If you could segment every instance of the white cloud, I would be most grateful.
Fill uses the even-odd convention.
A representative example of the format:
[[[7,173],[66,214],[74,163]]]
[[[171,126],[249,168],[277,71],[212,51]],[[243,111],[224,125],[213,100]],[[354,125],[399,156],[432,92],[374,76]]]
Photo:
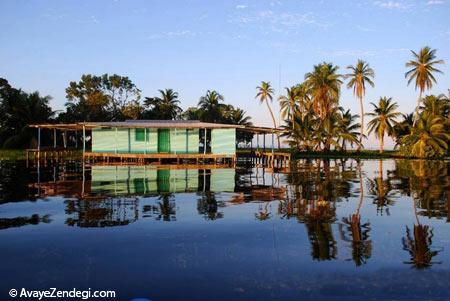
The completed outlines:
[[[373,56],[384,55],[389,54],[405,52],[409,51],[409,49],[403,48],[387,48],[383,49],[369,49],[365,50],[361,49],[350,49],[344,50],[326,51],[322,51],[321,54],[323,55],[337,57],[346,56],[357,57],[366,56],[364,57]]]
[[[372,4],[381,8],[389,9],[408,10],[412,5],[408,3],[404,2],[394,1],[376,1]]]
[[[100,23],[100,22],[95,15],[91,15],[89,18],[83,19],[78,20],[78,23],[93,23],[97,24]]]
[[[425,4],[430,5],[437,5],[444,4],[445,2],[441,0],[430,0]]]
[[[178,31],[170,31],[154,34],[151,35],[146,38],[152,40],[153,40],[169,38],[178,37],[192,37],[197,35],[198,34],[189,30],[180,30]]]
[[[366,32],[375,32],[376,30],[372,28],[365,27],[360,25],[358,25],[356,26],[358,30]]]
[[[235,8],[238,9],[243,9],[247,8],[247,5],[245,5],[239,4],[238,6],[237,4]]]
[[[241,25],[255,24],[261,30],[267,33],[271,31],[288,33],[290,31],[295,30],[295,31],[306,25],[324,28],[328,28],[331,24],[325,21],[318,20],[317,16],[311,12],[303,13],[279,12],[275,12],[271,10],[264,10],[250,13],[240,14],[229,19],[229,22]]]

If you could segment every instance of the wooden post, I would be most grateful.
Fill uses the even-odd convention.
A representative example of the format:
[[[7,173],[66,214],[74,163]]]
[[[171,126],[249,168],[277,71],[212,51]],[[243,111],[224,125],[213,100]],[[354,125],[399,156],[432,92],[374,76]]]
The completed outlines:
[[[274,134],[272,131],[272,157],[274,154]]]
[[[266,135],[264,132],[263,137],[263,152],[267,151],[266,150],[266,146],[265,142],[266,140]]]
[[[207,130],[205,127],[204,132],[204,154],[206,154],[207,144]]]
[[[41,140],[41,128],[38,127],[38,144],[37,149],[38,147],[38,152],[40,152]]]
[[[82,141],[83,139],[83,156],[84,158],[84,154],[86,149],[85,140],[86,142],[85,133],[86,135],[85,130],[85,125],[83,125],[83,129],[82,131],[83,137]]]
[[[54,144],[53,142],[54,149],[56,149],[57,142],[56,135],[56,128],[54,128],[53,131],[53,138],[54,142],[53,140]]]

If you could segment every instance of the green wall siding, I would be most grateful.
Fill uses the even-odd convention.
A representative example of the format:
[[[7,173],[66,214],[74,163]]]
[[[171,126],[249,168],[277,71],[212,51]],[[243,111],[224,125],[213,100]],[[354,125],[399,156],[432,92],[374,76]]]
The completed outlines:
[[[198,153],[199,149],[199,133],[198,129],[193,129],[188,130],[184,129],[171,129],[171,153],[177,153],[181,154],[190,153]]]
[[[146,133],[147,141],[142,141],[142,132],[136,134],[136,129],[125,129],[121,128],[113,129],[92,129],[92,152],[105,152],[114,153],[117,149],[117,153],[158,153],[158,129],[146,129]],[[170,153],[199,153],[199,129],[191,129],[187,131],[184,129],[170,129]],[[214,154],[235,154],[236,149],[235,145],[236,133],[236,129],[212,129],[211,134],[211,152]]]
[[[211,134],[211,152],[214,154],[236,154],[236,129],[212,129]]]
[[[112,153],[116,152],[116,147],[118,153],[157,153],[157,129],[146,129],[147,141],[136,141],[136,129],[129,129],[117,128],[117,134],[115,129],[92,129],[92,152],[107,152]]]

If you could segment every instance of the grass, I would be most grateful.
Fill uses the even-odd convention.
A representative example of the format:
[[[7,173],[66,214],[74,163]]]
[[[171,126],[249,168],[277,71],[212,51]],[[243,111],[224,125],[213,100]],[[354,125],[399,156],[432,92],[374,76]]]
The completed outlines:
[[[363,150],[359,151],[351,150],[347,151],[341,151],[319,152],[296,152],[294,155],[295,158],[349,158],[347,157],[354,158],[370,159],[391,158],[406,158],[398,152],[393,150],[387,150],[381,153],[377,150]]]
[[[7,149],[0,149],[0,160],[25,160],[26,158],[26,151],[24,150],[19,150],[15,149],[11,150]]]

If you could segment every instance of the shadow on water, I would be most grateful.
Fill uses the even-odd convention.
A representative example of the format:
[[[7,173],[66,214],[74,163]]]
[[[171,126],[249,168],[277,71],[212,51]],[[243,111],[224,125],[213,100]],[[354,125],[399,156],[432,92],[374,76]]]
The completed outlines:
[[[440,161],[400,160],[361,160],[338,159],[334,160],[301,160],[294,162],[289,171],[278,171],[260,166],[184,169],[149,166],[85,166],[78,161],[27,167],[24,162],[0,162],[0,234],[13,230],[30,229],[47,225],[76,229],[110,228],[140,234],[138,229],[145,228],[157,242],[151,249],[167,255],[166,265],[177,261],[199,273],[212,273],[213,264],[220,266],[223,279],[227,279],[224,288],[234,283],[240,284],[218,299],[234,298],[240,299],[242,291],[252,291],[251,282],[263,292],[276,292],[275,297],[309,296],[312,291],[320,292],[320,296],[337,295],[351,297],[353,292],[366,297],[387,296],[397,299],[398,293],[386,284],[383,291],[370,283],[375,278],[381,282],[380,269],[391,275],[402,275],[403,268],[413,267],[417,270],[433,271],[438,266],[445,275],[450,275],[448,251],[443,247],[448,244],[450,213],[450,164]],[[440,282],[435,282],[426,292],[429,297],[446,297]],[[360,271],[360,287],[348,276]],[[212,254],[221,254],[224,263],[218,263]],[[321,271],[325,264],[335,272]],[[404,279],[395,282],[401,284],[413,285]],[[266,258],[268,271],[262,265],[261,259]],[[318,275],[325,277],[319,282],[312,282]],[[246,297],[261,297],[257,292]],[[154,269],[166,270],[155,263]],[[332,273],[338,273],[341,277],[333,278]],[[54,206],[62,206],[62,212]]]

